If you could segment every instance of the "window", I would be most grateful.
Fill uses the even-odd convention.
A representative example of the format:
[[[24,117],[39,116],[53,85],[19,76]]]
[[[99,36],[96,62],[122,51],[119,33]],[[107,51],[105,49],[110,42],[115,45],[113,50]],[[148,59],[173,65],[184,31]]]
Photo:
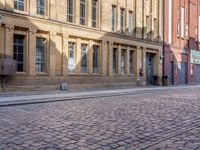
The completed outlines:
[[[93,73],[98,73],[98,56],[99,46],[93,46]]]
[[[184,22],[184,7],[181,7],[181,37],[184,38],[184,25],[185,27]]]
[[[125,13],[124,9],[121,9],[120,14],[120,32],[123,33],[124,31],[124,20],[125,16],[124,18]]]
[[[121,51],[121,74],[125,74],[125,50],[123,48]]]
[[[45,15],[45,8],[46,10],[45,5],[45,0],[37,0],[37,14],[41,15]]]
[[[129,35],[132,35],[133,31],[133,12],[129,11],[129,20],[128,23],[129,21],[128,26]]]
[[[17,71],[19,72],[23,72],[24,70],[24,36],[22,35],[14,35],[14,51],[13,56],[15,61],[16,59],[17,63]]]
[[[133,68],[133,57],[134,51],[131,50],[129,56],[129,70],[130,74],[133,74],[134,73]]]
[[[87,73],[87,45],[86,44],[82,44],[81,47],[81,73]]]
[[[74,73],[74,55],[75,57],[74,51],[75,43],[69,42],[68,47],[68,72],[70,73]]]
[[[97,25],[97,0],[92,0],[92,27],[94,27],[94,29]]]
[[[74,10],[74,0],[67,0],[67,22],[71,22],[72,23],[73,22]]]
[[[116,6],[112,6],[112,32],[115,32],[116,22]]]
[[[113,73],[117,73],[117,48],[114,48],[113,51]]]
[[[177,37],[180,37],[180,20],[178,18],[177,23]]]
[[[154,36],[157,36],[158,31],[157,24],[157,20],[158,19],[154,18]]]
[[[146,34],[150,33],[149,32],[149,16],[146,16]]]
[[[45,49],[46,45],[45,47],[46,40],[43,38],[41,38],[37,37],[36,40],[36,71],[39,72],[45,72]]]
[[[186,28],[185,30],[185,34],[187,41],[188,39],[188,23],[186,23],[186,27],[184,28]]]
[[[86,23],[86,0],[80,0],[80,23],[81,25],[85,25]]]
[[[192,77],[194,74],[194,64],[190,64],[190,73]]]
[[[22,11],[24,11],[24,7],[25,3],[24,0],[14,0],[14,9]]]
[[[200,17],[199,15],[198,26],[198,40],[200,43]]]

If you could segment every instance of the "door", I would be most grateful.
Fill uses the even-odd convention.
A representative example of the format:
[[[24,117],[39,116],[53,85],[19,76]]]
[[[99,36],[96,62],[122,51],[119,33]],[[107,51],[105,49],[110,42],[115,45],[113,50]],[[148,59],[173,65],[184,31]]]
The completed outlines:
[[[169,84],[172,85],[174,84],[174,62],[170,62],[169,65]]]
[[[200,65],[196,65],[196,83],[199,84],[200,84]]]
[[[154,58],[153,54],[147,53],[146,56],[146,71],[147,85],[153,85],[154,83],[153,72],[154,74]]]
[[[187,75],[186,68],[186,63],[185,62],[182,62],[178,63],[178,84],[181,85],[187,84],[186,73]]]

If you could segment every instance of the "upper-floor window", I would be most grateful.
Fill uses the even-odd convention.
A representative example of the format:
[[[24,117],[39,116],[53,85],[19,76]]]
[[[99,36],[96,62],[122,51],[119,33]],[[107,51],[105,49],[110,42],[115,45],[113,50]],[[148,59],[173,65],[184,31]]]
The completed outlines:
[[[126,10],[122,9],[120,11],[120,32],[123,33],[124,31],[124,23],[125,15],[125,11]]]
[[[149,31],[149,16],[146,16],[146,32],[148,35]]]
[[[184,38],[184,27],[185,25],[184,26],[185,21],[184,16],[185,18],[184,11],[184,7],[181,7],[181,37]]]
[[[41,15],[45,15],[45,11],[46,7],[45,4],[45,0],[37,0],[37,14]]]
[[[129,11],[129,15],[128,24],[128,31],[130,35],[132,35],[133,29],[133,12],[131,11]]]
[[[80,23],[81,25],[85,25],[86,23],[86,0],[80,0]]]
[[[24,0],[14,0],[14,9],[22,11],[24,11],[25,5],[25,4]]]
[[[115,32],[116,22],[116,6],[112,6],[112,32]]]
[[[178,19],[177,22],[177,37],[181,36],[180,35],[180,19]]]
[[[92,0],[92,27],[96,27],[97,25],[97,0]]]
[[[67,21],[69,22],[73,22],[74,12],[74,0],[67,0]]]

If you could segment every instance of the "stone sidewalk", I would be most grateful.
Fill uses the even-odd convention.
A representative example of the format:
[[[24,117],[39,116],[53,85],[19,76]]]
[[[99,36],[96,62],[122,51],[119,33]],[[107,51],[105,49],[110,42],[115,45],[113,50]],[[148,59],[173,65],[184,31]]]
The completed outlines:
[[[191,86],[176,86],[162,87],[164,86],[158,87],[153,86],[151,87],[137,87],[133,88],[117,89],[100,89],[98,90],[96,89],[92,91],[76,92],[65,92],[61,91],[43,92],[38,92],[18,93],[11,93],[1,94],[0,97],[0,106],[9,106],[14,105],[31,104],[38,103],[53,102],[58,101],[75,100],[89,98],[93,98],[104,97],[121,95],[125,95],[134,94],[142,92],[152,92],[171,89],[171,90],[175,89],[179,89],[196,87],[200,87],[200,85],[195,85]]]

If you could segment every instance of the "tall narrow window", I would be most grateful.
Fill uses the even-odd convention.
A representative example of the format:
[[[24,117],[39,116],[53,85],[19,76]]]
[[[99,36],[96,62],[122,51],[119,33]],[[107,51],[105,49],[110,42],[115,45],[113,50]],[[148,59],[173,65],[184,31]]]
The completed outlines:
[[[117,48],[114,48],[113,51],[113,73],[117,73]]]
[[[92,27],[96,28],[97,24],[97,0],[92,0]]]
[[[184,15],[185,17],[184,12],[184,7],[181,7],[181,37],[184,38],[184,25],[185,27],[184,20]]]
[[[74,10],[74,0],[67,0],[67,21],[72,23],[73,22]]]
[[[180,20],[178,18],[177,23],[177,37],[180,37]]]
[[[37,0],[37,14],[41,15],[45,15],[45,8],[46,10],[45,5],[45,0]]]
[[[122,8],[120,11],[120,32],[123,33],[124,31],[124,20],[125,16],[124,18],[125,12],[124,8],[123,10]]]
[[[81,47],[81,73],[87,73],[87,45],[86,44],[82,44]]]
[[[127,50],[122,49],[121,52],[121,74],[125,74],[125,51]]]
[[[25,5],[25,4],[24,0],[14,0],[14,9],[22,11],[24,11]]]
[[[99,46],[95,46],[97,45],[93,46],[93,73],[98,73],[98,55],[99,51],[98,53],[99,49]]]
[[[131,11],[129,11],[129,16],[128,27],[129,35],[132,35],[133,31],[133,12]]]
[[[86,23],[86,0],[80,0],[80,23],[81,25],[85,25]]]
[[[188,23],[186,23],[185,32],[186,39],[188,40],[188,33],[189,29],[188,28]],[[200,39],[200,38],[199,37],[199,39]]]
[[[133,68],[133,57],[134,51],[131,50],[129,54],[129,70],[130,74],[133,74],[134,73]]]
[[[115,30],[116,24],[116,6],[112,6],[112,32],[115,32],[116,28]]]
[[[36,71],[39,72],[45,72],[45,44],[46,40],[43,38],[38,38],[40,37],[36,38]]]
[[[198,18],[198,40],[200,43],[200,15]],[[188,22],[187,25],[188,27]]]
[[[149,16],[146,16],[146,34],[150,33],[149,32]]]
[[[74,73],[74,51],[75,43],[69,42],[68,45],[68,72],[70,73]]]
[[[13,56],[14,60],[18,61],[17,62],[17,71],[19,72],[23,72],[24,70],[24,36],[22,35],[14,35],[14,46],[13,51],[14,49]]]

